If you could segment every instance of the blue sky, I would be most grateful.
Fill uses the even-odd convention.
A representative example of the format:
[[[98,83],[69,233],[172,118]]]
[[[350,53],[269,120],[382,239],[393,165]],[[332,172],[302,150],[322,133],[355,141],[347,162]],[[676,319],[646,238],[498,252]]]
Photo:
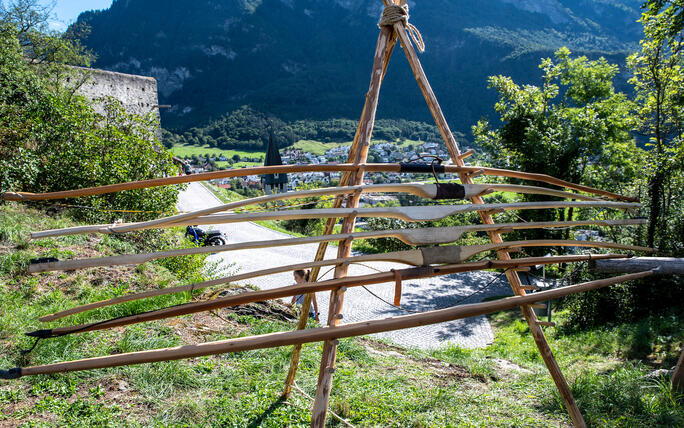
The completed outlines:
[[[73,23],[81,12],[88,10],[107,9],[111,4],[113,0],[56,0],[54,9],[52,13],[53,17],[50,21],[50,28],[57,30],[64,30],[69,24]],[[41,3],[48,5],[52,3],[51,0],[41,0]]]

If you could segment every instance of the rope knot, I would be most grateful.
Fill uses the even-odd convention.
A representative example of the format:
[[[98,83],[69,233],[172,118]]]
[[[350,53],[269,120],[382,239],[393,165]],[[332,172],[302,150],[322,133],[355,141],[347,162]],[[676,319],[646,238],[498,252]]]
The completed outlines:
[[[425,49],[425,44],[421,34],[417,28],[413,24],[409,23],[409,8],[407,4],[401,5],[392,4],[392,5],[385,6],[380,20],[378,24],[379,27],[389,26],[392,27],[395,23],[402,22],[412,40],[415,44],[418,51],[422,53]]]

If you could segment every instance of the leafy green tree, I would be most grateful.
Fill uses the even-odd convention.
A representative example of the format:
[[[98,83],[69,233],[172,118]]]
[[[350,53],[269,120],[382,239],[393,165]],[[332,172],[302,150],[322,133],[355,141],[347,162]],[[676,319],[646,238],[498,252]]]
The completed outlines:
[[[684,3],[680,0],[647,0],[643,6],[646,10],[645,14],[652,16],[656,16],[661,14],[667,18],[661,21],[662,28],[668,37],[675,37],[684,30]]]
[[[508,76],[494,76],[489,78],[489,87],[497,90],[500,98],[494,107],[503,125],[495,130],[487,120],[481,120],[473,129],[476,142],[485,149],[492,164],[500,167],[547,174],[572,182],[583,183],[613,190],[621,190],[635,175],[635,160],[640,154],[629,132],[633,126],[630,102],[625,95],[615,91],[612,81],[619,69],[604,59],[590,60],[585,57],[572,58],[568,48],[560,48],[553,59],[544,59],[539,67],[542,71],[542,86],[518,85]],[[521,213],[527,220],[547,220],[572,218],[572,209],[554,214],[547,210]],[[537,237],[548,236],[550,231],[533,231],[523,236]],[[524,196],[524,200],[538,200],[537,196]]]
[[[640,43],[641,50],[628,57],[628,64],[633,73],[630,83],[635,87],[637,110],[637,130],[648,139],[648,151],[645,160],[645,175],[650,213],[646,240],[649,246],[657,245],[663,250],[683,251],[684,223],[680,217],[684,207],[681,201],[684,161],[684,150],[682,139],[684,112],[684,71],[682,57],[684,42],[681,25],[682,3],[656,1],[642,16],[641,21],[644,26],[644,38]]]
[[[116,100],[101,100],[104,113],[97,113],[86,99],[74,93],[73,88],[67,88],[60,76],[64,76],[67,57],[55,55],[38,60],[30,54],[38,51],[24,37],[27,32],[40,32],[40,21],[45,15],[31,13],[32,1],[19,1],[12,4],[25,4],[29,24],[21,26],[22,19],[14,19],[3,5],[0,27],[0,193],[7,190],[17,190],[37,192],[63,190],[174,175],[178,172],[168,151],[161,149],[156,137],[156,124],[153,116],[143,117],[127,114]],[[139,219],[159,216],[159,212],[173,210],[177,194],[177,187],[161,187],[79,199],[68,202],[80,205],[89,205],[93,210],[80,210],[76,212],[82,218],[111,221],[120,218]],[[79,50],[70,44],[71,53]],[[53,36],[42,34],[46,40]],[[128,212],[113,212],[121,209]],[[34,41],[41,38],[31,36]]]
[[[7,3],[0,1],[0,31],[13,31],[24,51],[25,56],[35,63],[40,63],[48,66],[60,64],[66,64],[82,66],[88,66],[94,58],[93,54],[82,46],[79,41],[89,32],[88,28],[82,25],[73,25],[68,31],[61,33],[49,29],[47,22],[55,3],[46,5],[38,0],[14,0]]]

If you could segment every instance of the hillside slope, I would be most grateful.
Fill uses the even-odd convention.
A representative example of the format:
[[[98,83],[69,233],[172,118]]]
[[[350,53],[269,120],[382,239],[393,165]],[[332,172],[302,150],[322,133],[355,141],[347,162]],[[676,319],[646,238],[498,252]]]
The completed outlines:
[[[96,66],[117,71],[154,76],[158,80],[161,103],[174,106],[164,115],[165,126],[181,129],[196,125],[245,104],[289,120],[306,118],[321,119],[336,117],[357,118],[367,86],[381,8],[381,0],[246,0],[178,2],[155,0],[115,0],[109,10],[82,13],[77,22],[90,24],[92,32],[82,41],[99,55]],[[505,73],[521,81],[529,81],[528,73],[536,69],[539,58],[564,45],[576,52],[608,55],[618,60],[635,47],[641,32],[638,23],[640,0],[484,0],[473,3],[461,0],[435,0],[428,2],[411,2],[411,20],[422,32],[428,47],[421,59],[447,115],[456,130],[464,131],[491,108],[495,95],[486,89],[486,76]],[[426,120],[430,117],[403,56],[400,51],[395,56],[382,93],[379,116]]]

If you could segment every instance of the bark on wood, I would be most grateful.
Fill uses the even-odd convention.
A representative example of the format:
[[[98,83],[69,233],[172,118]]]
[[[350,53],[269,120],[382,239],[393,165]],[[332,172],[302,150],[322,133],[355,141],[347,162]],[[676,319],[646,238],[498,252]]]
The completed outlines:
[[[591,263],[591,267],[598,272],[619,273],[629,273],[659,268],[656,275],[684,274],[684,258],[660,257],[635,257],[633,258],[613,262],[603,261],[596,261]]]
[[[398,34],[401,44],[408,59],[419,86],[429,107],[438,128],[446,144],[454,165],[462,167],[464,163],[457,145],[425,74],[403,26],[395,23],[395,30]],[[532,308],[528,305],[522,306],[522,310],[541,355],[554,381],[576,427],[586,427],[586,424],[573,397],[569,387],[556,361],[540,326],[536,323],[537,319]],[[513,290],[516,295],[525,296],[525,291],[521,288],[522,284],[516,271],[507,271],[506,275]],[[460,171],[459,176],[463,184],[472,184],[472,178],[468,171]],[[489,212],[479,211],[479,215],[485,224],[493,224],[494,222]],[[488,232],[493,243],[502,242],[501,236],[496,232]],[[507,251],[503,250],[498,252],[499,258],[503,260],[511,259]],[[484,202],[481,197],[477,196],[470,199],[475,203],[480,204]],[[487,174],[487,170],[481,169],[482,173]]]

